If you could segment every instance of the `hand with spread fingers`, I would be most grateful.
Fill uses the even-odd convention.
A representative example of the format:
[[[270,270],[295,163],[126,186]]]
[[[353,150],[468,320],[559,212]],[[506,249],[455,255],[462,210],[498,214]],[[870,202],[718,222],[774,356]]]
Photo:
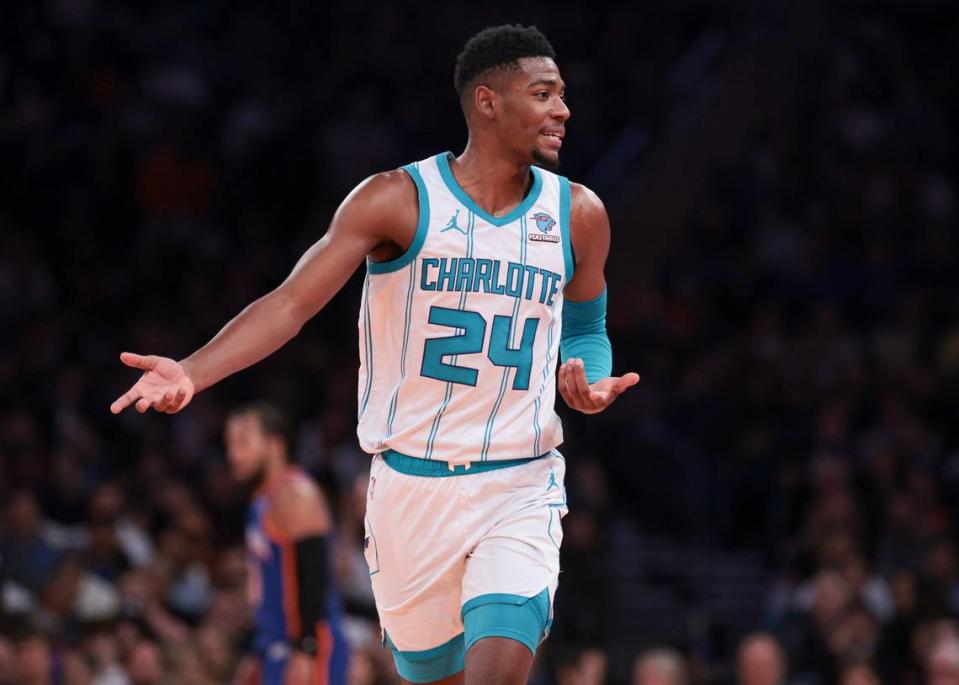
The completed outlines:
[[[631,372],[619,377],[609,377],[601,379],[592,384],[587,383],[584,364],[581,359],[571,358],[560,366],[557,384],[559,391],[567,405],[576,410],[586,414],[595,414],[604,410],[621,394],[639,381],[639,375]]]
[[[143,374],[137,382],[111,405],[110,409],[113,414],[118,414],[133,403],[138,412],[143,413],[152,408],[156,411],[168,414],[174,414],[186,406],[191,400],[195,391],[195,385],[180,363],[172,359],[152,355],[144,356],[124,351],[120,357],[121,361],[128,366],[143,370]]]

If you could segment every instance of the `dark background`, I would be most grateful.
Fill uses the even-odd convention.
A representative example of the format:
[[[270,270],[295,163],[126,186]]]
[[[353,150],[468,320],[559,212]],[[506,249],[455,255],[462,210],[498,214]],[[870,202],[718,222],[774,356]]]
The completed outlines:
[[[297,458],[318,476],[337,508],[341,548],[337,564],[363,672],[353,682],[389,682],[363,566],[361,497],[367,461],[355,444],[356,322],[360,275],[281,352],[201,395],[179,416],[109,415],[108,406],[137,376],[117,361],[122,349],[181,358],[211,337],[231,316],[281,281],[303,250],[322,235],[336,205],[365,176],[465,144],[465,129],[452,84],[453,62],[465,39],[484,26],[512,21],[539,25],[556,47],[571,110],[561,172],[599,192],[611,214],[614,244],[607,271],[615,371],[638,370],[642,382],[599,417],[564,414],[570,505],[553,633],[543,650],[535,682],[577,683],[577,658],[589,646],[607,662],[609,683],[629,682],[634,658],[652,647],[671,646],[695,683],[731,683],[737,644],[749,631],[770,630],[788,655],[790,683],[854,683],[850,665],[865,664],[886,683],[959,682],[959,559],[956,548],[959,480],[959,340],[955,156],[959,17],[955,3],[939,0],[589,3],[375,3],[141,2],[54,0],[5,5],[0,14],[0,325],[0,683],[90,682],[229,683],[247,631],[240,546],[246,494],[228,478],[220,435],[225,409],[261,396],[281,404],[298,420]],[[931,681],[939,659],[957,680]]]

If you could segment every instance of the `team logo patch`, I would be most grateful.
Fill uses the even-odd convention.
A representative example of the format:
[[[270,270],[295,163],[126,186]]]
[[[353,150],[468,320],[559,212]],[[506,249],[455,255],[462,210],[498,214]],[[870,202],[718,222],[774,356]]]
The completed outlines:
[[[547,213],[543,212],[538,212],[531,217],[535,222],[538,229],[544,233],[549,233],[556,224],[555,220]]]
[[[528,241],[539,242],[556,243],[560,242],[560,235],[550,233],[556,224],[556,222],[547,212],[538,212],[529,217],[535,222],[536,226],[540,233],[528,232]]]

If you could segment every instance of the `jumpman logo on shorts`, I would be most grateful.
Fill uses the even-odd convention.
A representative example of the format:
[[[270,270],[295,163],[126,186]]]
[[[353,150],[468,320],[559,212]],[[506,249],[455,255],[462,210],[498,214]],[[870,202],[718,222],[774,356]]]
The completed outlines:
[[[457,225],[457,219],[461,209],[457,209],[454,215],[450,219],[446,226],[440,232],[444,232],[452,229],[462,233],[463,235],[467,235],[467,230]]]
[[[554,472],[550,469],[549,480],[547,486],[547,492],[554,487],[559,488],[557,481],[556,481]]]

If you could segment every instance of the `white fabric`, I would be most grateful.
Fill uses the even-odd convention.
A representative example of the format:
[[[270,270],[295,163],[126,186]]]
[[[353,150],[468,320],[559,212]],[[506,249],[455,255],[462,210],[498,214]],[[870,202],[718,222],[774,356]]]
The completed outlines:
[[[536,168],[542,183],[535,201],[512,222],[501,227],[489,222],[459,199],[443,180],[437,156],[416,163],[428,196],[429,225],[424,244],[410,263],[388,273],[367,273],[359,318],[360,352],[358,437],[363,450],[374,455],[389,448],[406,455],[461,464],[474,461],[525,458],[544,454],[562,443],[562,426],[555,412],[555,368],[561,332],[562,291],[567,281],[560,213],[560,176]],[[422,375],[426,340],[453,336],[464,330],[429,323],[431,307],[480,313],[486,323],[481,352],[441,356],[443,362],[478,371],[475,386]],[[512,264],[527,267],[519,297],[483,291],[478,281],[474,292],[423,289],[440,278],[436,260],[467,257],[497,263],[499,281],[503,283]],[[508,348],[519,349],[526,320],[538,319],[532,350],[532,363],[527,389],[514,389],[518,368],[494,364],[489,357],[496,316],[512,319]]]
[[[563,458],[555,450],[551,455],[523,464],[483,472],[445,477],[410,476],[393,470],[379,455],[373,458],[365,519],[366,555],[381,625],[400,651],[420,651],[438,647],[464,631],[459,610],[469,600],[482,595],[500,593],[532,597],[548,588],[551,606],[559,575],[559,549],[562,539],[561,517],[566,514]]]

